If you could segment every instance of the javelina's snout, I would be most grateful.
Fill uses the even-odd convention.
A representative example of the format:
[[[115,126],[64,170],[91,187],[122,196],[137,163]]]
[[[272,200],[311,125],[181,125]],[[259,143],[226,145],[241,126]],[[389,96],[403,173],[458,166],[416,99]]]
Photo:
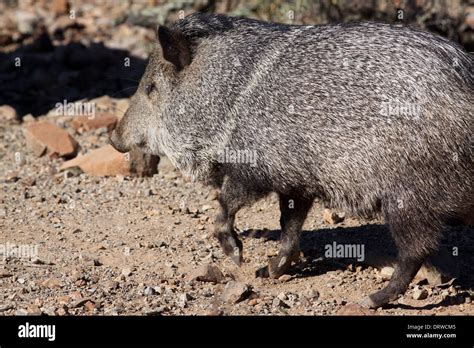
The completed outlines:
[[[122,153],[125,153],[130,151],[129,147],[125,145],[123,140],[118,129],[117,128],[113,130],[113,131],[109,138],[109,141],[112,146],[118,151]]]

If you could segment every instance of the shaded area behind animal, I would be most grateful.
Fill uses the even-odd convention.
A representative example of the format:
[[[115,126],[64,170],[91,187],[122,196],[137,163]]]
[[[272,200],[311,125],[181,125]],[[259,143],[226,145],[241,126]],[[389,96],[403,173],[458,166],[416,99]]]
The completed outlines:
[[[21,46],[15,51],[8,53],[0,52],[0,105],[6,104],[14,107],[20,117],[30,113],[34,116],[42,115],[55,108],[56,103],[61,103],[65,100],[69,103],[85,99],[91,99],[106,95],[116,98],[126,98],[133,95],[146,66],[147,60],[132,56],[125,50],[107,48],[103,43],[93,43],[87,46],[77,42],[72,42],[65,45],[53,46],[47,33],[42,33],[30,44]],[[119,110],[123,113],[127,110]]]

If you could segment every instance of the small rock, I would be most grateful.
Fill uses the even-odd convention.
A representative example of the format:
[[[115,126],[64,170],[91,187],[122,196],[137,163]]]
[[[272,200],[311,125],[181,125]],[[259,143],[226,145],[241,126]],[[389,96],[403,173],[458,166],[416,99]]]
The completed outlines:
[[[88,300],[90,301],[85,302],[84,305],[85,309],[90,312],[94,312],[96,308],[96,304],[92,301]]]
[[[208,210],[212,209],[212,205],[206,204],[207,205],[203,205],[200,210],[203,212],[207,211]]]
[[[151,296],[156,294],[156,292],[154,288],[152,287],[146,287],[144,291],[144,294],[147,296]]]
[[[413,299],[418,300],[423,300],[427,298],[428,296],[428,291],[425,289],[415,289],[413,293]]]
[[[325,208],[323,212],[323,220],[328,224],[336,224],[341,222],[344,221],[345,217],[345,213],[340,213],[334,212],[329,209]]]
[[[320,295],[318,291],[314,289],[310,289],[306,291],[304,295],[307,299],[317,300],[318,299]]]
[[[53,0],[51,4],[51,10],[56,16],[65,14],[67,13],[69,9],[69,5],[68,0]]]
[[[71,124],[71,125],[77,132],[82,130],[87,131],[101,128],[106,127],[108,131],[112,130],[115,126],[117,122],[117,118],[115,115],[107,113],[99,113],[93,117],[85,116],[75,116]]]
[[[38,19],[35,13],[27,11],[16,11],[16,16],[17,28],[20,33],[26,35],[30,35],[34,32],[38,22]]]
[[[56,314],[59,316],[64,316],[69,314],[68,309],[69,308],[65,305],[62,306],[56,310]]]
[[[277,297],[273,299],[272,303],[272,307],[277,308],[289,308],[291,307],[282,300],[279,298]]]
[[[56,314],[56,308],[52,306],[46,306],[44,307],[43,307],[42,311],[45,315],[50,316],[55,316]]]
[[[87,302],[91,301],[89,299],[85,298],[80,298],[75,300],[71,303],[71,307],[74,308],[78,308],[84,306]]]
[[[97,267],[102,266],[102,262],[101,264],[100,260],[96,259],[93,259],[92,264]]]
[[[27,145],[33,152],[37,156],[41,156],[46,152],[52,155],[56,154],[60,156],[73,156],[77,153],[79,145],[71,136],[68,132],[54,124],[44,121],[27,124],[24,129],[24,133]]]
[[[34,116],[30,113],[28,114],[23,116],[22,118],[22,122],[25,123],[35,122],[36,120]]]
[[[257,298],[252,298],[254,299],[250,299],[248,302],[248,303],[250,306],[254,306],[258,304],[259,302]]]
[[[148,316],[155,316],[160,315],[165,311],[165,307],[164,306],[160,306],[153,309],[146,309],[144,312],[145,315]]]
[[[42,315],[42,312],[38,306],[34,305],[29,305],[27,308],[28,315],[34,316],[38,316]]]
[[[157,173],[157,166],[158,160],[156,156],[147,155],[136,149],[128,153],[123,154],[117,151],[110,145],[93,150],[86,154],[77,157],[64,163],[59,170],[64,170],[75,167],[79,167],[83,171],[88,174],[96,176],[108,176],[119,175],[128,176],[134,173],[140,176],[151,176]]]
[[[8,105],[4,105],[0,106],[0,119],[1,123],[17,123],[18,121],[18,116],[16,110],[12,107]]]
[[[132,268],[128,267],[127,267],[123,269],[122,268],[121,275],[122,275],[126,277],[129,277],[133,272]]]
[[[437,286],[448,283],[451,280],[459,277],[459,266],[455,256],[452,256],[446,249],[442,248],[442,249],[432,256],[423,264],[418,273],[416,277],[424,279],[425,277],[430,285]]]
[[[383,280],[390,280],[394,272],[394,268],[389,266],[385,266],[387,267],[383,267],[380,271],[380,274]]]
[[[15,316],[26,316],[28,315],[28,311],[24,309],[19,309],[15,312]]]
[[[112,99],[107,95],[103,95],[105,96],[98,97],[90,100],[89,102],[94,104],[96,105],[98,109],[103,111],[106,110],[113,109],[113,104]]]
[[[177,300],[177,303],[178,307],[183,308],[185,308],[187,305],[188,301],[192,299],[192,298],[193,297],[186,293],[182,294],[180,294]]]
[[[31,259],[31,263],[37,265],[44,265],[45,263],[44,261],[40,259],[36,256]]]
[[[57,278],[48,278],[48,279],[42,282],[41,284],[43,287],[50,288],[59,288],[63,285],[61,285],[61,281]]]
[[[286,296],[285,292],[282,292],[278,294],[277,298],[283,301],[286,300],[287,300],[287,294]]]
[[[235,281],[229,281],[226,285],[222,294],[223,301],[233,303],[237,303],[242,301],[249,297],[251,290],[247,284]]]
[[[12,275],[11,273],[5,270],[0,270],[0,279],[3,278],[11,277]]]
[[[220,269],[215,265],[211,264],[204,264],[193,272],[192,272],[190,277],[191,279],[206,282],[210,282],[217,283],[221,282],[224,278],[224,276]]]
[[[282,282],[287,282],[292,279],[292,276],[288,274],[285,274],[281,276],[277,279]]]

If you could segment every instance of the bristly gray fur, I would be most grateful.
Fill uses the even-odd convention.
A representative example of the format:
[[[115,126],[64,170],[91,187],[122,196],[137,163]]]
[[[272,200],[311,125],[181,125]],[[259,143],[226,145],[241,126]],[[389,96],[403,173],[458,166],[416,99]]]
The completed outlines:
[[[118,128],[117,140],[124,148],[139,144],[155,154],[164,152],[180,170],[200,180],[222,183],[225,178],[244,183],[249,190],[263,195],[269,192],[312,198],[318,197],[331,201],[332,205],[364,213],[381,210],[393,230],[405,230],[398,246],[432,251],[436,247],[443,222],[448,216],[465,216],[473,212],[473,194],[474,67],[473,58],[459,46],[437,35],[397,25],[366,23],[313,26],[283,25],[217,15],[194,14],[174,24],[168,29],[185,42],[189,50],[190,62],[179,71],[163,60],[162,48],[158,44],[130,108]],[[256,166],[217,162],[218,153],[226,148],[256,151]]]

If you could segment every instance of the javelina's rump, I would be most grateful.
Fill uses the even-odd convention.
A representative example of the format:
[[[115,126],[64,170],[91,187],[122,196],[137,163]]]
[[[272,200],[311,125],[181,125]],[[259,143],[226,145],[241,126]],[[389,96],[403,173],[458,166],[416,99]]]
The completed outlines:
[[[280,198],[282,237],[282,250],[260,274],[278,278],[298,258],[300,230],[314,198],[319,197],[351,211],[369,213],[381,210],[399,249],[398,264],[389,286],[365,300],[365,305],[378,306],[404,292],[425,258],[436,249],[447,217],[471,217],[473,205],[473,160],[471,151],[474,115],[473,96],[474,86],[473,59],[457,45],[435,35],[408,28],[383,24],[361,24],[318,26],[291,26],[218,16],[192,15],[167,28],[159,27],[158,44],[130,108],[112,136],[113,145],[124,151],[135,145],[156,154],[164,152],[177,167],[185,173],[220,186],[221,211],[217,219],[215,233],[225,252],[239,264],[242,259],[242,244],[233,229],[234,217],[240,208],[271,192],[277,192]]]

